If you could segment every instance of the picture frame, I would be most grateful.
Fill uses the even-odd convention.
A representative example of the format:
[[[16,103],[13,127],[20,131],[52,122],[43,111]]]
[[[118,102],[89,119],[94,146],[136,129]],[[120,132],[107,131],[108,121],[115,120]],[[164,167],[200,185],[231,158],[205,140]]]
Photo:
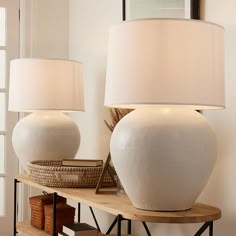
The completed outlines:
[[[123,20],[129,20],[149,18],[175,18],[196,19],[200,19],[200,0],[122,0]]]

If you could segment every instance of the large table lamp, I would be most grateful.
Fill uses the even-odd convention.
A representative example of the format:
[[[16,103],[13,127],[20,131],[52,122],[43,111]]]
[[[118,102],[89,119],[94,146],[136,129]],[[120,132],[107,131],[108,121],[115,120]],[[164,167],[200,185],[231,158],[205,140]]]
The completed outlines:
[[[13,132],[12,139],[13,146],[17,155],[23,166],[27,171],[27,163],[34,160],[51,160],[69,158],[74,158],[78,150],[80,142],[80,135],[78,127],[75,122],[62,112],[80,111],[84,111],[83,90],[82,67],[81,63],[67,60],[49,59],[24,58],[11,61],[10,66],[9,110],[17,112],[33,112],[19,121],[16,125]]]
[[[127,194],[134,206],[141,209],[164,211],[174,211],[190,209],[206,184],[214,165],[217,155],[216,138],[211,126],[202,114],[194,110],[213,109],[219,109],[224,108],[224,52],[223,27],[212,23],[194,20],[174,19],[148,19],[144,20],[128,21],[111,27],[109,38],[105,102],[106,107],[131,108],[135,110],[127,115],[118,123],[113,132],[110,145],[112,161]]]

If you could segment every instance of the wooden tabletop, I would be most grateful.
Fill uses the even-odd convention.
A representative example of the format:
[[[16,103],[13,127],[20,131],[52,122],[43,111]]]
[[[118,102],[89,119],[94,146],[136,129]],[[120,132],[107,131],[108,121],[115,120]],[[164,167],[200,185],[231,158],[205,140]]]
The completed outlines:
[[[133,206],[129,199],[125,196],[120,196],[115,194],[110,191],[103,192],[99,194],[95,194],[95,189],[87,188],[59,188],[49,187],[43,186],[32,181],[28,175],[20,175],[15,178],[21,182],[46,192],[50,193],[57,192],[57,194],[64,197],[87,205],[104,211],[114,215],[118,215],[119,214],[128,219],[148,222],[163,223],[196,223],[214,221],[221,217],[221,210],[218,208],[212,206],[199,203],[194,204],[193,208],[189,210],[184,211],[170,212],[162,212],[141,210],[133,207]]]

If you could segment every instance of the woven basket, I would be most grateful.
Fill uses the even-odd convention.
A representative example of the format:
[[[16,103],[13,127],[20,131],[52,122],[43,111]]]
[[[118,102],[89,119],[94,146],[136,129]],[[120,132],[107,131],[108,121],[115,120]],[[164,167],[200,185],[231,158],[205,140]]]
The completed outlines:
[[[33,161],[27,164],[32,178],[36,183],[47,186],[53,187],[78,188],[76,187],[87,188],[96,187],[98,181],[103,168],[102,166],[92,167],[74,167],[62,166],[62,160],[41,160],[37,161]],[[113,180],[107,172],[103,182],[104,187],[114,186]]]
[[[53,202],[53,194],[45,194],[47,195],[42,195],[31,197],[29,198],[31,209],[31,225],[39,229],[43,229],[44,227],[44,206],[48,204],[52,204]],[[57,197],[57,203],[64,203],[66,202],[66,198],[65,198],[58,196]]]

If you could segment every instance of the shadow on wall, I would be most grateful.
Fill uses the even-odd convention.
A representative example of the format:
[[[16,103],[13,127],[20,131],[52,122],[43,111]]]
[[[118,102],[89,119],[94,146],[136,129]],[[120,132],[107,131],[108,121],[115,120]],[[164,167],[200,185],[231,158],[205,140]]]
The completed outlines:
[[[106,57],[102,56],[100,57],[89,57],[83,60],[84,78],[84,93],[85,111],[77,113],[69,114],[77,123],[80,129],[81,138],[81,142],[79,150],[77,154],[76,158],[104,159],[105,160],[109,152],[109,147],[111,132],[106,126],[104,122],[105,119],[109,120],[110,118],[109,112],[108,108],[104,107],[105,80]]]
[[[103,66],[97,67],[97,70],[94,75],[94,85],[96,89],[94,92],[94,106],[93,108],[94,112],[98,115],[96,116],[97,136],[99,138],[96,149],[98,150],[98,153],[101,153],[103,157],[104,155],[106,158],[110,150],[109,145],[110,147],[110,139],[111,133],[109,129],[105,126],[104,120],[110,120],[110,116],[108,108],[104,106],[105,85],[106,79],[106,56],[96,59],[99,60],[102,65]]]

